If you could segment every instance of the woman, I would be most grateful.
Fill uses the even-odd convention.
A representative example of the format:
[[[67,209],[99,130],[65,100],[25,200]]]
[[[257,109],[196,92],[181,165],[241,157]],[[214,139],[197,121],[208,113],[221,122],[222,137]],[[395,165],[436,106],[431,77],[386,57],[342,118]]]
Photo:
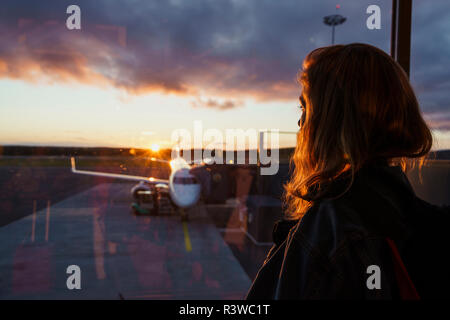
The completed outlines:
[[[300,100],[302,111],[296,149],[292,159],[294,169],[292,177],[285,187],[286,220],[278,223],[274,230],[274,244],[247,295],[247,299],[298,299],[353,298],[358,299],[440,297],[448,292],[446,285],[450,271],[440,259],[448,249],[442,239],[448,218],[443,209],[431,205],[416,197],[404,172],[410,165],[412,157],[421,163],[432,147],[432,135],[421,115],[416,97],[405,73],[391,57],[375,47],[363,43],[325,47],[314,50],[305,59],[299,78],[302,89]]]

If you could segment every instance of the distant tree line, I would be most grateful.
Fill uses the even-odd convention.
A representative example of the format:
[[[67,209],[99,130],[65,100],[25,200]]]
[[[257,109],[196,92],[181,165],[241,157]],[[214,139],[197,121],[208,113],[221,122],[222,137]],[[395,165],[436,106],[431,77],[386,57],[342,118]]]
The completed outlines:
[[[169,159],[171,156],[171,149],[163,149],[157,152],[153,152],[147,149],[131,148],[90,147],[67,147],[45,146],[21,146],[9,145],[7,146],[0,146],[0,156],[4,155],[5,156],[127,156],[150,157],[156,157],[165,159]],[[431,159],[444,160],[450,160],[450,149],[448,150],[441,150],[430,153],[429,158]],[[293,148],[284,148],[280,150],[280,158],[288,158],[294,150]],[[192,158],[194,154],[194,150],[191,150]],[[248,150],[246,150],[246,157],[248,157]]]
[[[98,147],[67,147],[45,146],[18,146],[10,145],[8,146],[0,146],[0,155],[9,156],[156,156],[156,153],[145,149],[131,148],[120,148]],[[160,157],[169,158],[171,150],[167,149],[168,150],[161,150],[157,153]]]

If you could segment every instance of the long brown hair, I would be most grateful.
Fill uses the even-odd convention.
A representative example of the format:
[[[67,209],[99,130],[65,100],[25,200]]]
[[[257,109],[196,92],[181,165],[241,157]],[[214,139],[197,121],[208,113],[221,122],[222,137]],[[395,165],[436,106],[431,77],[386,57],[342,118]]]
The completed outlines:
[[[355,43],[347,45],[337,45],[315,49],[305,59],[298,80],[302,88],[300,99],[304,109],[298,134],[296,148],[291,160],[293,171],[290,181],[286,184],[284,197],[288,218],[301,218],[316,200],[320,200],[322,187],[344,174],[350,174],[351,181],[345,191],[349,189],[353,181],[354,174],[365,164],[373,161],[400,162],[403,170],[407,170],[408,158],[419,159],[421,164],[432,145],[432,135],[421,114],[415,94],[403,69],[388,54],[371,45]]]

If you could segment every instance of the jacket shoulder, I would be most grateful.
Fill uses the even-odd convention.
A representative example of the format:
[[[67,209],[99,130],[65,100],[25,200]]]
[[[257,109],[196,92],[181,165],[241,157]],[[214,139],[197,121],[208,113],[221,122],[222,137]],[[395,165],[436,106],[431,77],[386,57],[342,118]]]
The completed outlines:
[[[358,212],[353,208],[340,201],[332,200],[325,200],[313,206],[305,215],[299,224],[297,229],[293,236],[295,239],[308,247],[312,250],[320,250],[322,254],[328,257],[333,256],[336,251],[342,244],[354,239],[359,239],[365,237],[370,236],[362,223],[358,217]]]

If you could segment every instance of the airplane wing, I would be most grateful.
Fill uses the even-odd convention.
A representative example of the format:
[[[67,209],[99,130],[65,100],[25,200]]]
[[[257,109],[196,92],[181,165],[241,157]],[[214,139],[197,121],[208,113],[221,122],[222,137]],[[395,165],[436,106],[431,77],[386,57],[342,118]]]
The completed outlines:
[[[168,180],[164,179],[159,179],[152,177],[135,176],[133,175],[118,174],[102,172],[93,171],[81,170],[76,169],[75,158],[71,156],[71,170],[73,173],[80,174],[105,177],[119,179],[134,181],[141,181],[154,184],[168,184],[169,182]]]
[[[150,160],[156,162],[164,163],[168,164],[171,162],[168,160],[160,159],[152,157],[151,156]]]

